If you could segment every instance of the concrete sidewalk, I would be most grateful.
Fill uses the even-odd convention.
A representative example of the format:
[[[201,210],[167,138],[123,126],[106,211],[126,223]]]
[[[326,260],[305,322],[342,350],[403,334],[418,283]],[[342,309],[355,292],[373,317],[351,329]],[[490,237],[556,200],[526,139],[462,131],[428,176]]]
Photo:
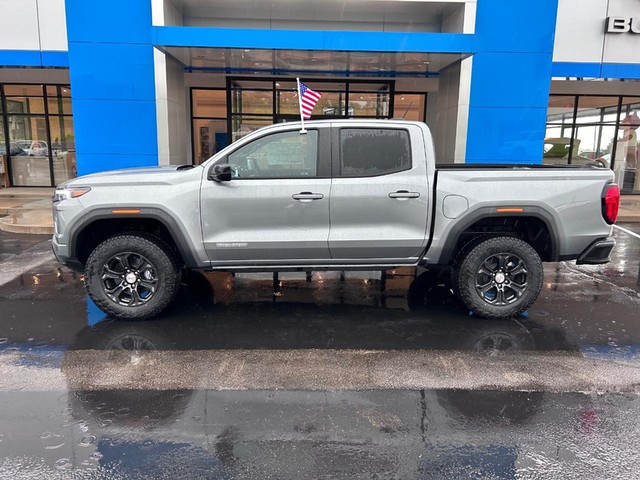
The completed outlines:
[[[618,219],[619,223],[627,222],[640,223],[640,195],[622,195]]]
[[[0,188],[0,230],[14,233],[37,234],[53,234],[53,221],[51,207],[51,201],[55,189],[46,187]]]
[[[0,189],[0,230],[16,233],[41,234],[53,234],[53,222],[51,208],[51,200],[54,190],[53,188],[36,187],[22,188],[10,188]],[[623,195],[622,197],[618,222],[635,222],[640,223],[640,195]]]

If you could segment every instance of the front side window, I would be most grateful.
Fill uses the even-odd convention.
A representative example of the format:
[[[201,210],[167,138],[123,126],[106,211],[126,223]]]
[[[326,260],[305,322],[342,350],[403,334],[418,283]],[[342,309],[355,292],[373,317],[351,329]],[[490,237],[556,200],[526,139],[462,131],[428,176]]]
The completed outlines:
[[[376,176],[403,171],[411,168],[410,142],[408,131],[398,129],[356,129],[346,128],[340,130],[340,140],[341,172],[342,176]]]
[[[308,130],[306,134],[302,134],[297,130],[288,132],[275,133],[255,140],[241,147],[229,155],[226,161],[231,165],[233,178],[290,178],[311,177],[317,175],[318,151],[318,130]]]

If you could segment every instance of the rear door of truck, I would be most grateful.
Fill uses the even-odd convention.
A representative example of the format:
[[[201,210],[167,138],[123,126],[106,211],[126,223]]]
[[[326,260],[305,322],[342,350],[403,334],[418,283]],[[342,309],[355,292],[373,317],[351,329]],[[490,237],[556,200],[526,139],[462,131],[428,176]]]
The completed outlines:
[[[406,263],[410,259],[419,257],[426,245],[428,228],[429,192],[425,143],[422,129],[415,124],[391,123],[369,124],[358,126],[358,122],[350,123],[336,123],[332,128],[332,180],[330,200],[330,223],[329,248],[332,259],[362,259],[368,263]]]

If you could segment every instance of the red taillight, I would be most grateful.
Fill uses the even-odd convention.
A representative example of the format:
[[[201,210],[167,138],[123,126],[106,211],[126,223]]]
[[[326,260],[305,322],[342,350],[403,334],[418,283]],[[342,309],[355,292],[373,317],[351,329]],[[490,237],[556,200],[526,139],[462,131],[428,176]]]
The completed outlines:
[[[605,189],[602,201],[602,211],[604,219],[610,224],[614,224],[617,220],[620,202],[620,190],[618,185],[614,184],[609,184]]]

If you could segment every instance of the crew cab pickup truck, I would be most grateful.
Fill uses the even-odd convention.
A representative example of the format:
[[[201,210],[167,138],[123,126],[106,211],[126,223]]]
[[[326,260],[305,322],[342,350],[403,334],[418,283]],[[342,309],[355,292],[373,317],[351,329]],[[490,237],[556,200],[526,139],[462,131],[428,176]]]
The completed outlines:
[[[240,271],[380,270],[402,266],[423,266],[451,277],[451,288],[476,315],[503,319],[520,314],[538,298],[543,282],[542,262],[573,260],[583,264],[605,264],[615,243],[610,234],[617,215],[620,195],[611,170],[594,166],[504,165],[436,165],[432,136],[425,123],[393,120],[330,120],[306,123],[303,132],[299,123],[278,124],[257,130],[225,148],[201,165],[130,169],[88,175],[60,184],[53,199],[54,224],[53,251],[61,263],[84,272],[90,298],[108,315],[131,320],[158,315],[175,298],[185,269]]]

